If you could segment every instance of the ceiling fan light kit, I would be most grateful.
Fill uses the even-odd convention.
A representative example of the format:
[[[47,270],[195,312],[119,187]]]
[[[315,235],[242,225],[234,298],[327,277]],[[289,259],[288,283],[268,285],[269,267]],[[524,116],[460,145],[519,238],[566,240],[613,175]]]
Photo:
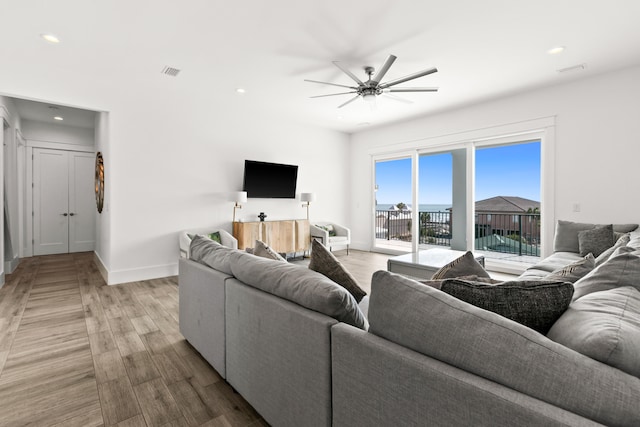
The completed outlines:
[[[352,94],[357,94],[353,97],[337,107],[341,108],[361,97],[366,101],[374,101],[377,96],[396,92],[435,92],[439,89],[435,87],[403,87],[397,88],[393,86],[428,75],[437,72],[437,68],[432,68],[417,72],[401,78],[381,83],[382,80],[397,57],[390,54],[376,74],[374,67],[368,66],[363,68],[369,79],[363,82],[358,77],[345,67],[338,61],[333,61],[334,65],[350,77],[358,86],[351,86],[306,79],[304,80],[308,82],[323,84],[351,89],[350,91],[324,95],[311,96],[314,98]],[[396,96],[388,96],[396,101],[411,102]]]

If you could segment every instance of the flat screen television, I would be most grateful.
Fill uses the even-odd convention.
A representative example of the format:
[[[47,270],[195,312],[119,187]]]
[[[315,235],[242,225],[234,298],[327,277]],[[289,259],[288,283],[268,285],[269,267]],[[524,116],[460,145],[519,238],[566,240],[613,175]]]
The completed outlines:
[[[247,198],[289,198],[294,199],[296,195],[296,190],[298,166],[255,161],[249,160],[245,160],[243,191],[247,191]]]

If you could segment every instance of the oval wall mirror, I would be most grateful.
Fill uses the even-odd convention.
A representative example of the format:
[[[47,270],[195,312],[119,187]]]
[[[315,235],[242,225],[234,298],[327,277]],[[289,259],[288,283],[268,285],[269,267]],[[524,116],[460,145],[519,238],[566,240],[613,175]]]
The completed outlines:
[[[96,156],[95,169],[95,185],[96,201],[97,209],[98,213],[101,213],[103,209],[104,199],[104,163],[102,153],[98,152]]]

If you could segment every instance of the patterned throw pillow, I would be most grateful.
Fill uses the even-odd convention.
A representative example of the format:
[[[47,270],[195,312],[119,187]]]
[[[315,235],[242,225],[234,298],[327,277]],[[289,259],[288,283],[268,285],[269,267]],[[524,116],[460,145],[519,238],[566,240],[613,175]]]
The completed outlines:
[[[221,236],[219,232],[214,232],[209,234],[208,235],[208,236],[210,239],[219,243],[222,244],[221,240]]]
[[[431,280],[438,280],[448,278],[452,278],[464,276],[475,275],[479,277],[484,277],[489,278],[490,276],[478,262],[471,251],[467,251],[464,255],[458,258],[439,269],[432,277]]]
[[[556,270],[544,277],[544,280],[551,281],[561,281],[574,283],[586,275],[595,268],[595,257],[590,253],[584,257],[562,268]]]
[[[254,255],[273,260],[287,262],[285,258],[284,258],[278,253],[272,249],[263,242],[259,240],[255,241]]]
[[[367,293],[361,288],[354,277],[349,273],[335,256],[320,243],[316,240],[312,240],[312,246],[311,257],[309,265],[309,269],[313,270],[325,276],[343,287],[353,295],[357,302],[360,302]]]
[[[316,225],[316,227],[323,229],[323,230],[328,232],[329,236],[332,237],[337,235],[333,226],[334,225],[329,224],[324,226],[320,225]]]
[[[597,227],[593,229],[581,231],[578,234],[579,252],[580,256],[585,256],[589,253],[592,253],[594,257],[598,257],[602,253],[614,245],[613,225],[609,223],[609,225]]]
[[[466,281],[458,279],[447,279],[442,283],[441,290],[461,300],[483,309],[491,311],[528,327],[545,335],[556,321],[568,308],[573,294],[573,287],[572,283],[553,281],[508,281],[493,285]]]

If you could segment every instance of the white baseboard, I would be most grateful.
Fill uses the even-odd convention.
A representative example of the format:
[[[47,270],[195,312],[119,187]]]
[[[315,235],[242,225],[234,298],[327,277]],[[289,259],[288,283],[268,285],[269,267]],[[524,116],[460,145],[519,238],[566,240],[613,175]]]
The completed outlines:
[[[20,257],[16,256],[11,260],[9,261],[5,261],[4,266],[4,272],[7,274],[11,274],[17,267],[20,261]]]
[[[108,270],[104,264],[104,263],[100,257],[97,252],[94,251],[94,260],[99,271],[105,283],[108,283]]]
[[[131,269],[112,271],[108,272],[107,275],[108,279],[106,281],[108,285],[113,285],[123,283],[160,278],[178,275],[178,263],[170,264],[153,266]]]

